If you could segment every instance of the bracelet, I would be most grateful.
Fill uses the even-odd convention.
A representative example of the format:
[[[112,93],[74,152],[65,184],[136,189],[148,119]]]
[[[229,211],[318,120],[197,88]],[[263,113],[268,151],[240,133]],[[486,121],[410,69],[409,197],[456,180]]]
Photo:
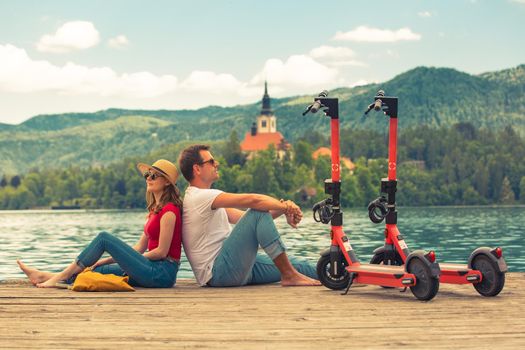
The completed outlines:
[[[285,215],[288,215],[290,211],[290,207],[291,208],[289,204],[285,200],[281,198],[280,201],[280,202],[285,204],[286,206],[286,208],[284,212]]]

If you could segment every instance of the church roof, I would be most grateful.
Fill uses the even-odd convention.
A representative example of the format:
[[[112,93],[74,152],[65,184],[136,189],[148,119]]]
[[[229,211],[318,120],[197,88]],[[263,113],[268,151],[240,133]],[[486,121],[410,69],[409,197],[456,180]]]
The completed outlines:
[[[283,135],[279,132],[267,133],[257,133],[256,135],[252,135],[251,132],[247,132],[244,139],[240,145],[242,151],[259,151],[268,149],[270,144],[274,144],[276,149],[278,149],[280,144],[282,143],[284,139]]]
[[[320,148],[313,152],[312,155],[312,159],[316,159],[320,156],[326,156],[331,157],[331,151],[329,148],[325,147],[320,147]],[[340,157],[341,162],[346,168],[350,170],[354,170],[356,166],[355,165],[351,160],[350,158],[344,157]]]

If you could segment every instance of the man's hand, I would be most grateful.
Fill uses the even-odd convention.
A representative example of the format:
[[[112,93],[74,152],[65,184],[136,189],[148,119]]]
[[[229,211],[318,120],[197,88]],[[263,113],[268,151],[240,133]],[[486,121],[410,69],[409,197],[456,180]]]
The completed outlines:
[[[297,226],[301,219],[296,216],[292,214],[291,215],[287,215],[285,216],[288,224],[292,227],[295,228],[297,228]]]
[[[299,206],[298,206],[292,201],[289,200],[285,202],[287,206],[287,209],[285,213],[286,218],[287,222],[291,227],[296,228],[302,219],[303,215],[301,210]]]

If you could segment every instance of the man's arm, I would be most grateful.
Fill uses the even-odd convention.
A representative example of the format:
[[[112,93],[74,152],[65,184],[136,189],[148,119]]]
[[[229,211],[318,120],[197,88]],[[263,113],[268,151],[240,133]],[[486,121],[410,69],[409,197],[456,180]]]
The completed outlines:
[[[302,218],[302,214],[301,210],[296,204],[291,201],[281,201],[269,196],[258,194],[234,194],[225,192],[218,195],[212,203],[212,209],[222,208],[226,208],[228,214],[229,222],[233,224],[237,223],[244,213],[240,209],[249,208],[262,211],[268,211],[274,219],[283,214],[287,214],[287,221],[291,226],[295,228]]]
[[[289,205],[269,196],[260,194],[236,194],[223,192],[216,197],[211,206],[212,209],[223,208],[231,208],[242,209],[249,208],[262,211],[271,211],[273,210],[285,212],[288,210]]]

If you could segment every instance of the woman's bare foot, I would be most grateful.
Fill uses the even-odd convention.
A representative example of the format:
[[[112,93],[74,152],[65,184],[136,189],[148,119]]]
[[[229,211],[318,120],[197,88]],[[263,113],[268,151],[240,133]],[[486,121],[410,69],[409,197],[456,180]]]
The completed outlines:
[[[294,286],[319,286],[322,284],[317,280],[313,279],[307,276],[301,274],[297,272],[291,276],[287,277],[283,277],[281,280],[281,284],[283,287]]]
[[[55,275],[46,281],[41,283],[37,283],[36,286],[39,288],[57,288],[56,283],[60,282],[65,279],[62,273]]]
[[[50,272],[43,271],[37,270],[39,269],[32,268],[26,265],[22,262],[22,261],[18,260],[16,262],[20,268],[26,275],[29,279],[30,281],[33,285],[37,285],[38,283],[42,283],[48,280],[54,276],[54,274]]]
[[[75,262],[71,263],[68,267],[61,272],[53,275],[51,278],[46,281],[41,283],[37,283],[36,287],[43,288],[57,288],[57,283],[66,280],[72,276],[76,273],[82,272],[82,268]]]

